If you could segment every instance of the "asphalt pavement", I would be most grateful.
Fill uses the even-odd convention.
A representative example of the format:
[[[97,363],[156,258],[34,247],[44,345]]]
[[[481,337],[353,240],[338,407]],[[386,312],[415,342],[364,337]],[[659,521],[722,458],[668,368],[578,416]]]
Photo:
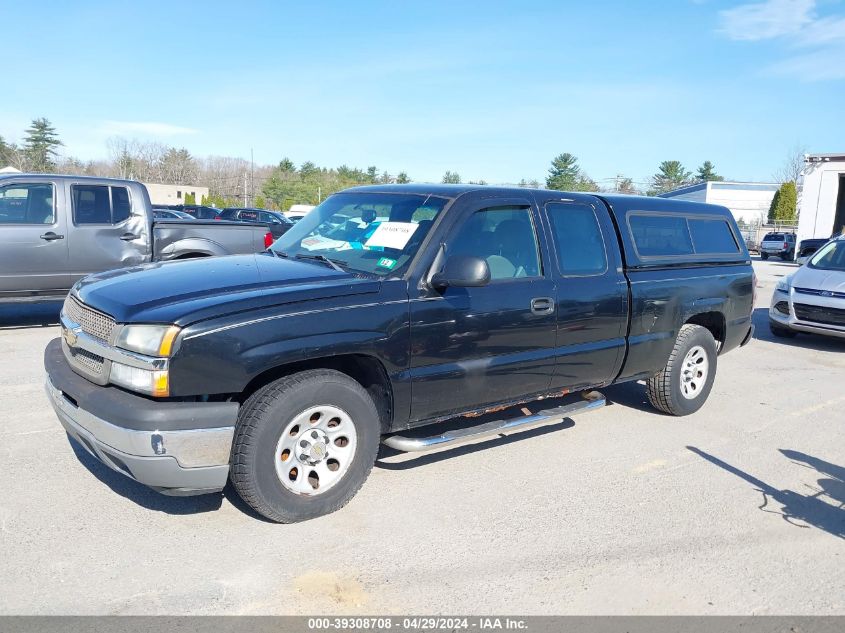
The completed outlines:
[[[845,341],[805,335],[792,340],[774,338],[768,333],[766,312],[775,283],[795,266],[773,260],[754,263],[759,276],[756,338],[748,346],[720,357],[714,390],[702,411],[681,420],[651,411],[640,384],[620,385],[604,391],[613,405],[551,427],[425,455],[383,455],[363,489],[345,509],[299,525],[276,525],[257,518],[231,493],[191,498],[163,497],[106,468],[70,443],[43,395],[42,349],[57,333],[57,304],[0,307],[0,415],[4,435],[0,450],[0,614],[18,614],[845,614]]]

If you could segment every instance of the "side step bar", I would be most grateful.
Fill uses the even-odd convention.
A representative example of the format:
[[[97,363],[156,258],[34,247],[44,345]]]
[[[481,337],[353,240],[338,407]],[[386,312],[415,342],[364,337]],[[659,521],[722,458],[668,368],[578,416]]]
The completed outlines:
[[[478,425],[451,430],[441,434],[427,437],[412,437],[400,435],[392,435],[384,439],[383,443],[393,449],[404,452],[417,452],[446,447],[451,445],[497,435],[504,432],[525,430],[559,422],[572,415],[600,408],[606,405],[606,400],[603,394],[594,391],[583,394],[581,400],[558,407],[541,411],[527,416],[493,421]]]

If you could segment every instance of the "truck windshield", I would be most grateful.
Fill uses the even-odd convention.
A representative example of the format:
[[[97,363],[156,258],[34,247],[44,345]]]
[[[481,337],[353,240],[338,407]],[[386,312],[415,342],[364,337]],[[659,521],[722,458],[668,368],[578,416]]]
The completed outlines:
[[[401,273],[416,253],[434,221],[447,203],[448,199],[425,195],[352,192],[335,194],[307,214],[271,246],[271,250],[278,255],[291,258],[320,256],[349,271],[385,276]]]
[[[845,240],[838,240],[829,243],[821,248],[812,258],[806,266],[820,270],[839,271],[845,272]]]

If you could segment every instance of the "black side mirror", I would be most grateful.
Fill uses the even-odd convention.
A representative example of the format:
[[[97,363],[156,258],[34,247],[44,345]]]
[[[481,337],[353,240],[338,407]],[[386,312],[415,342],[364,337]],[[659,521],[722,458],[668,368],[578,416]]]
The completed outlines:
[[[490,271],[486,260],[478,257],[456,255],[448,258],[441,271],[434,274],[431,280],[431,286],[439,291],[448,287],[479,287],[487,285],[490,280]]]

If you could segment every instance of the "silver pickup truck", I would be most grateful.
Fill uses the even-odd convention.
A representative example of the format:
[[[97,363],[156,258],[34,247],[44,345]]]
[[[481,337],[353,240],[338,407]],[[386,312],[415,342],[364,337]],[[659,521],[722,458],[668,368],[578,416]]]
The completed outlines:
[[[260,252],[272,244],[272,236],[263,224],[217,221],[154,221],[149,195],[143,184],[134,181],[62,175],[11,174],[0,176],[0,303],[64,297],[77,280],[89,274],[156,261]]]

